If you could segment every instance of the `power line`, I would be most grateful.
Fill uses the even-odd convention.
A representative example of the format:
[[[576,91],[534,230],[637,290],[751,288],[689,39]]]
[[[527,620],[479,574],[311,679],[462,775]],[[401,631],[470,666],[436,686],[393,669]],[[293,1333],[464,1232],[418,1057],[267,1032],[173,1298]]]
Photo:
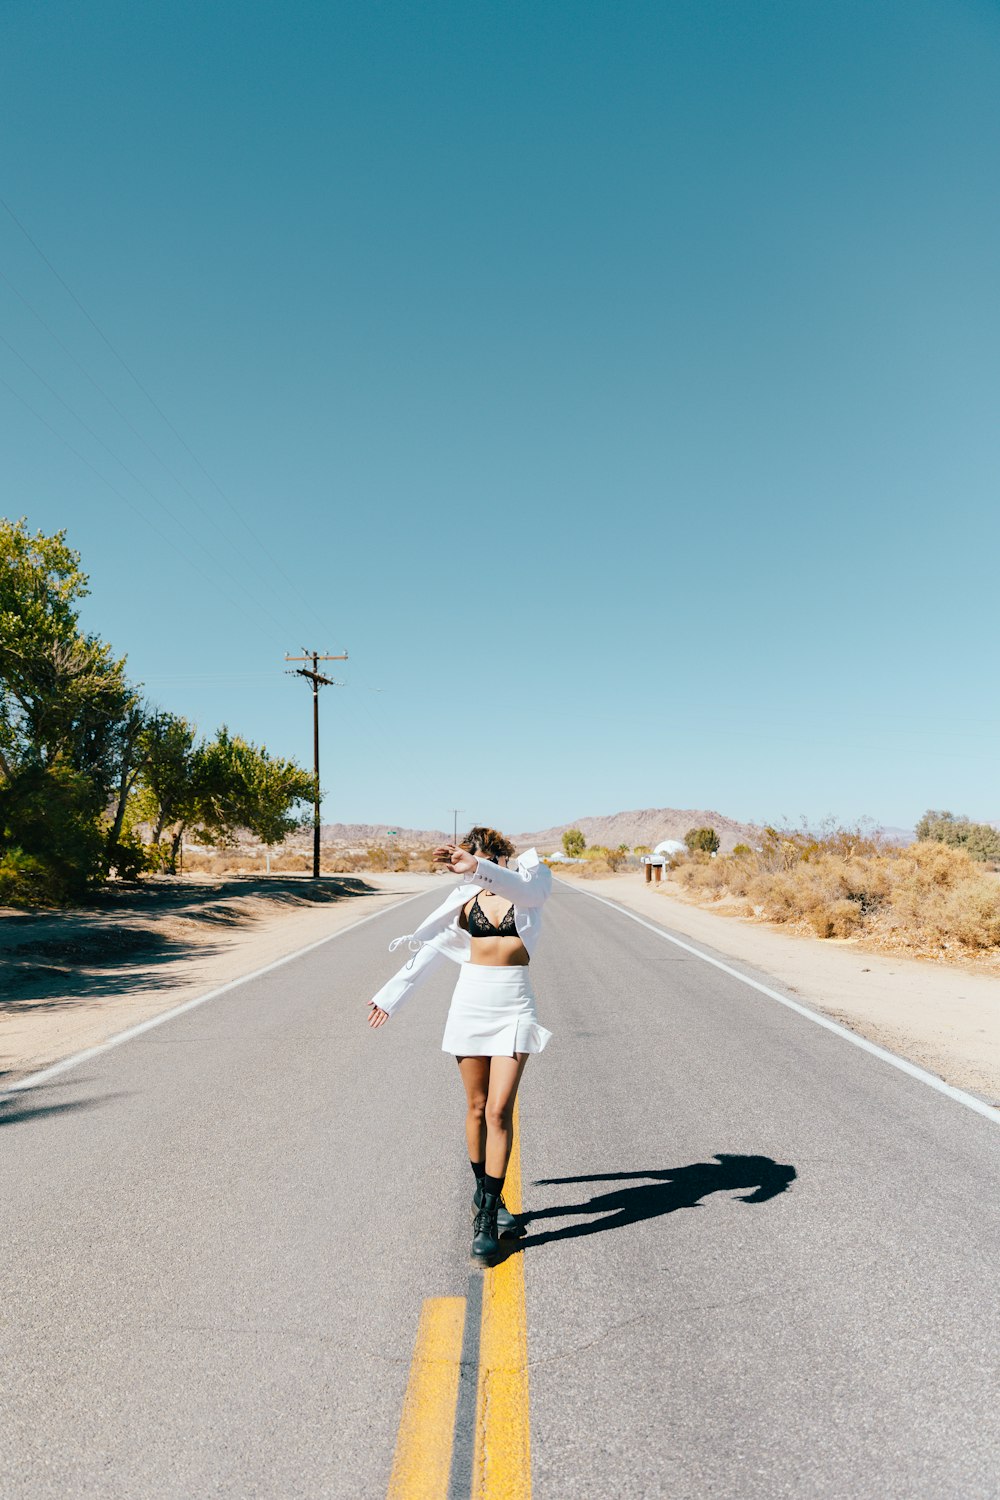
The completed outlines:
[[[249,679],[259,680],[272,679],[272,671],[201,673],[171,673],[163,674],[157,673],[143,678],[144,683],[175,681],[176,682],[212,682]]]

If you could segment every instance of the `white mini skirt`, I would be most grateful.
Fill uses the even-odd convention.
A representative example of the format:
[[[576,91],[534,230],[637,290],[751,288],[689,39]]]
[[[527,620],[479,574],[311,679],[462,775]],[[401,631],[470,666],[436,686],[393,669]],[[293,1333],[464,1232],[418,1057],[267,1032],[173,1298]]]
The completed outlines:
[[[441,1049],[457,1056],[513,1056],[516,1052],[541,1053],[552,1034],[537,1022],[534,995],[527,966],[492,966],[462,962],[447,1018]]]

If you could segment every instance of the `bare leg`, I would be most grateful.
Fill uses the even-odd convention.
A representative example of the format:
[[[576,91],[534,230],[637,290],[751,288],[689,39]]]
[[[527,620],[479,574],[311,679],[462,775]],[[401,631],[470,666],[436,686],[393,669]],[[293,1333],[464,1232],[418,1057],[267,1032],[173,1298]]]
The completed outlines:
[[[487,1131],[485,1114],[490,1083],[490,1066],[492,1059],[488,1057],[470,1056],[457,1059],[467,1097],[466,1131],[469,1160],[476,1163],[484,1162],[487,1139]]]
[[[501,1178],[505,1175],[513,1140],[513,1114],[518,1086],[529,1054],[519,1053],[512,1057],[497,1056],[485,1060],[490,1064],[488,1075],[488,1091],[486,1103],[486,1170],[489,1175]]]

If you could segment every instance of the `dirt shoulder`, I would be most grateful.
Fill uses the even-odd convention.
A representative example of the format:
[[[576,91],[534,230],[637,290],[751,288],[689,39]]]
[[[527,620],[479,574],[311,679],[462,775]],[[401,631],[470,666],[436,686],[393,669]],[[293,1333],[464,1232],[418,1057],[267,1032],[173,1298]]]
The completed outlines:
[[[7,910],[0,914],[0,1087],[202,993],[228,983],[335,932],[369,914],[441,884],[441,877],[417,874],[323,876],[319,882],[286,876],[145,882],[138,890],[105,893],[97,905],[65,911],[24,914]]]
[[[647,886],[641,874],[625,873],[601,879],[572,881],[586,889],[616,901],[648,919],[773,976],[783,987],[806,1003],[880,1045],[996,1105],[1000,1104],[1000,979],[965,969],[870,951],[852,940],[820,939],[792,934],[734,915],[707,910],[681,897],[670,883]]]

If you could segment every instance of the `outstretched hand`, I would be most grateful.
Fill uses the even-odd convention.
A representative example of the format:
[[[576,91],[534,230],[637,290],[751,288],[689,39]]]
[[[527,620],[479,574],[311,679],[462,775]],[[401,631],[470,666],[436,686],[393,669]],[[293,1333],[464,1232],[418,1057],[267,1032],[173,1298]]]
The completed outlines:
[[[434,849],[434,859],[440,862],[447,862],[449,870],[457,874],[471,874],[477,869],[477,859],[465,849],[456,844],[445,844]],[[376,1005],[374,1001],[369,1001],[368,1025],[373,1029],[383,1026],[389,1018],[388,1013]]]
[[[433,857],[437,861],[447,861],[449,870],[457,874],[471,874],[477,869],[477,858],[457,844],[447,844],[435,848]]]

